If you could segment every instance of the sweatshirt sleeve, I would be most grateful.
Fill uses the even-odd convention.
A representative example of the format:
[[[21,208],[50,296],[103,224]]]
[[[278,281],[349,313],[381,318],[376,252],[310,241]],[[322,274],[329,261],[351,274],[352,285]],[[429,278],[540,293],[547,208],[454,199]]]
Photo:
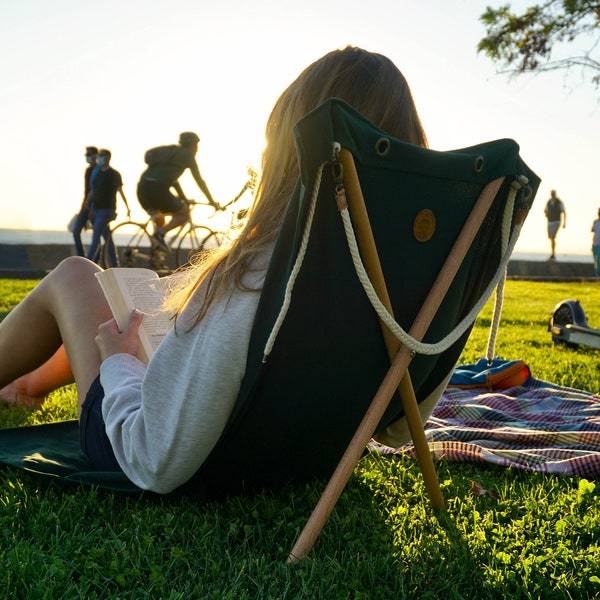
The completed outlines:
[[[105,391],[103,414],[107,433],[119,464],[127,476],[139,487],[159,493],[168,493],[184,483],[193,476],[213,448],[221,434],[235,403],[245,371],[248,345],[260,293],[236,290],[224,300],[213,305],[199,325],[190,330],[185,327],[185,314],[195,306],[186,307],[181,320],[183,324],[171,329],[151,359],[147,368],[133,356],[121,354],[109,357],[101,365],[101,382]]]

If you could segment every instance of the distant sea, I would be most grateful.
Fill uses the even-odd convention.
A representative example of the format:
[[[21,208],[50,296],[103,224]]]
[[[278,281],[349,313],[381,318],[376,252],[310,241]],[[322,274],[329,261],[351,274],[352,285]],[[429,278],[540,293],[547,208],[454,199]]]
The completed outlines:
[[[0,229],[0,244],[14,244],[18,245],[29,244],[72,244],[73,240],[72,236],[68,231],[38,230],[4,229]],[[593,263],[591,252],[588,254],[564,254],[558,253],[557,260],[562,262]],[[513,259],[517,260],[540,261],[547,261],[549,256],[547,252],[514,252]],[[89,243],[90,232],[84,232],[82,236],[84,243]]]

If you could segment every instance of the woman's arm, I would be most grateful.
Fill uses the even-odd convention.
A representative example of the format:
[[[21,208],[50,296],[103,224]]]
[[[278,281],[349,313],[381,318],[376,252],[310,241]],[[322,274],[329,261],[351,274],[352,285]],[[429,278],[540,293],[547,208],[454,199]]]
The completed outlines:
[[[245,371],[247,348],[260,294],[236,290],[227,300],[213,305],[200,325],[186,333],[185,319],[197,306],[187,307],[176,329],[171,330],[152,358],[147,369],[133,356],[121,354],[110,357],[101,365],[101,380],[106,393],[103,410],[107,433],[120,466],[129,478],[139,487],[161,493],[168,493],[189,480],[199,468],[218,440],[234,406]]]

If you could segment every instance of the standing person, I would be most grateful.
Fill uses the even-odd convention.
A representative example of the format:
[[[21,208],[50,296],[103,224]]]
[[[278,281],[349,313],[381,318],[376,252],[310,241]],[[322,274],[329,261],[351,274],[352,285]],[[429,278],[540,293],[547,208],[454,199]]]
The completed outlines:
[[[593,222],[591,230],[593,234],[592,251],[594,260],[595,270],[596,275],[600,277],[600,207],[597,213],[598,218]]]
[[[547,231],[551,246],[551,260],[555,259],[556,236],[562,221],[562,227],[566,228],[566,211],[563,203],[557,196],[556,190],[551,190],[550,198],[547,202],[544,213],[547,219]]]
[[[87,258],[93,260],[100,243],[101,236],[108,245],[109,266],[117,266],[116,254],[110,232],[109,223],[116,218],[117,192],[121,196],[126,207],[128,219],[130,216],[130,209],[124,193],[121,174],[110,166],[111,152],[102,148],[98,153],[97,160],[98,168],[92,177],[89,198],[94,216],[92,241],[88,250]]]
[[[92,173],[97,167],[96,160],[97,162],[98,149],[94,146],[88,146],[85,150],[85,158],[88,165],[84,174],[84,194],[82,204],[79,212],[71,230],[73,235],[77,256],[85,256],[85,254],[81,239],[81,233],[90,219],[89,192],[90,194]]]
[[[120,332],[94,275],[101,269],[86,259],[70,256],[49,273],[0,324],[0,388],[37,369],[39,386],[43,370],[47,392],[69,367],[77,386],[82,449],[96,469],[123,471],[138,487],[165,494],[184,484],[196,473],[220,437],[237,398],[245,371],[250,336],[269,259],[299,174],[292,130],[296,122],[331,96],[345,100],[391,136],[426,148],[427,142],[408,84],[396,66],[386,56],[351,47],[331,52],[307,67],[279,98],[267,122],[260,183],[246,225],[232,244],[180,273],[176,279],[180,289],[171,293],[166,307],[176,321],[146,366],[136,358],[141,314],[133,310],[128,326]],[[62,369],[55,354],[63,343],[66,351]]]
[[[147,169],[142,173],[137,189],[138,198],[142,207],[152,216],[157,210],[172,217],[168,223],[160,225],[153,234],[152,239],[157,246],[165,251],[169,250],[164,238],[167,232],[186,223],[189,218],[190,211],[185,194],[178,180],[186,169],[189,169],[196,183],[211,205],[218,209],[219,205],[214,200],[207,186],[200,173],[196,158],[200,139],[198,135],[192,132],[184,132],[180,134],[178,145],[162,146],[149,150],[146,154]],[[171,192],[171,188],[175,189],[176,195]]]

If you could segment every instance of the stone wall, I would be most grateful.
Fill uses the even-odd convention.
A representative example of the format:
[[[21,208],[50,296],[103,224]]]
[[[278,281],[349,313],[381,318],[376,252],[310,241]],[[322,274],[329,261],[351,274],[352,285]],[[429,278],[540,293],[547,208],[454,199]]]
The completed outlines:
[[[520,279],[556,281],[565,280],[579,280],[596,279],[594,269],[593,263],[565,262],[555,260],[539,261],[511,260],[508,267],[508,278]]]
[[[53,268],[62,260],[74,254],[74,245],[43,244],[35,245],[22,245],[0,244],[0,278],[40,278]]]
[[[43,276],[65,258],[74,254],[74,246],[56,244],[22,245],[0,244],[0,278],[39,278]],[[535,261],[513,260],[509,263],[508,274],[509,278],[517,279],[559,281],[595,279],[593,265],[589,263],[563,262],[559,260],[549,261]]]

